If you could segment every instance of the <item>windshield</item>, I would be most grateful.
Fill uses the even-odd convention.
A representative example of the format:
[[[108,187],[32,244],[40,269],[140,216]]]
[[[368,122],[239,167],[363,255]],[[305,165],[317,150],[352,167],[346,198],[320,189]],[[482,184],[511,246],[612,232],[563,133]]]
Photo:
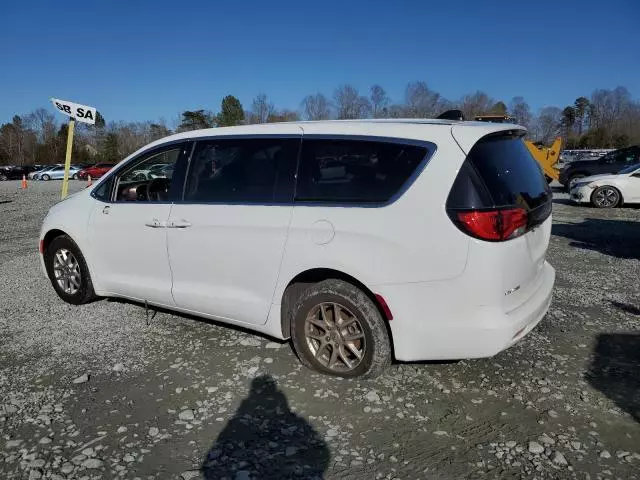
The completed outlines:
[[[637,163],[626,167],[618,172],[620,174],[625,174],[630,173],[640,168],[640,163]]]

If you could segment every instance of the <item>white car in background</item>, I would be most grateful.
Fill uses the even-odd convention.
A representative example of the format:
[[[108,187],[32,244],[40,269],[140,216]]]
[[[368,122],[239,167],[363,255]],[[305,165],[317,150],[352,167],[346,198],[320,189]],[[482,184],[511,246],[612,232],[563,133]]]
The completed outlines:
[[[612,208],[625,203],[640,203],[640,163],[627,167],[616,174],[608,174],[598,175],[581,178],[570,185],[570,199],[577,203],[589,203],[598,208]]]
[[[171,178],[171,174],[173,169],[173,165],[168,165],[164,163],[160,163],[158,164],[152,165],[147,168],[140,169],[133,171],[131,176],[137,180],[150,180],[154,178]]]

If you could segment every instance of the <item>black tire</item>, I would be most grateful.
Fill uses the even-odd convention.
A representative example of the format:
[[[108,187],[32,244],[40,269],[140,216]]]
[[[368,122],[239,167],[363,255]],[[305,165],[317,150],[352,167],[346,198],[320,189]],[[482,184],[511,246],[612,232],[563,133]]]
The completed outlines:
[[[4,175],[0,175],[0,181],[6,181],[7,179],[8,178]]]
[[[592,192],[591,199],[591,203],[594,207],[599,208],[614,208],[621,203],[621,195],[619,191],[614,187],[605,185],[597,188]]]
[[[294,349],[302,364],[309,368],[331,375],[348,378],[357,377],[374,378],[380,375],[391,362],[391,345],[386,325],[378,309],[371,299],[357,287],[344,281],[335,279],[327,279],[310,286],[302,292],[294,305],[292,315],[291,336]],[[364,350],[360,362],[355,368],[342,371],[331,369],[321,363],[314,355],[306,339],[307,315],[321,303],[337,303],[347,308],[358,322],[364,335]]]
[[[46,181],[50,180],[50,176],[46,174],[43,174],[40,178],[41,180]]]
[[[73,240],[66,235],[61,235],[51,241],[44,254],[45,265],[48,276],[56,292],[61,299],[68,303],[75,305],[80,305],[89,302],[95,298],[95,294],[86,261],[80,250]],[[65,249],[72,253],[76,260],[79,267],[80,275],[80,284],[76,292],[72,293],[68,293],[63,290],[58,283],[55,277],[54,268],[54,262],[56,253],[62,249]]]
[[[76,172],[74,175],[73,173],[72,179],[74,180],[78,180],[78,175]]]

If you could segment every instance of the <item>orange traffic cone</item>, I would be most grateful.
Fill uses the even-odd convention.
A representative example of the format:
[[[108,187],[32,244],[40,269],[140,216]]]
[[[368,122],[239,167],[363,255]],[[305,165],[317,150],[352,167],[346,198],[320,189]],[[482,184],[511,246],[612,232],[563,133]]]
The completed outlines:
[[[88,187],[92,185],[92,182],[91,175],[88,175],[87,178],[88,179],[87,186]]]
[[[23,175],[21,183],[21,189],[27,189],[27,182],[26,177],[27,176]]]

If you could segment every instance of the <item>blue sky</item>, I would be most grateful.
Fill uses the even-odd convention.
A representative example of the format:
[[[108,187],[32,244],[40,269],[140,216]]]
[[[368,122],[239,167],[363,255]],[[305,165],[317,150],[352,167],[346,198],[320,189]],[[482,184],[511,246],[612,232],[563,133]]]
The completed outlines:
[[[321,91],[330,96],[337,85],[351,82],[364,94],[372,83],[380,83],[394,100],[401,101],[407,81],[421,80],[450,100],[479,89],[507,102],[515,95],[523,95],[534,109],[549,105],[565,106],[580,95],[589,96],[594,89],[625,85],[637,99],[640,95],[640,0],[575,1],[561,0],[517,1],[419,1],[249,1],[73,1],[9,2],[2,7],[0,74],[0,123],[44,105],[52,110],[48,100],[52,96],[94,106],[109,120],[155,120],[163,116],[170,124],[184,109],[218,109],[223,95],[235,94],[247,109],[256,93],[265,92],[278,107],[298,109],[304,95]]]

